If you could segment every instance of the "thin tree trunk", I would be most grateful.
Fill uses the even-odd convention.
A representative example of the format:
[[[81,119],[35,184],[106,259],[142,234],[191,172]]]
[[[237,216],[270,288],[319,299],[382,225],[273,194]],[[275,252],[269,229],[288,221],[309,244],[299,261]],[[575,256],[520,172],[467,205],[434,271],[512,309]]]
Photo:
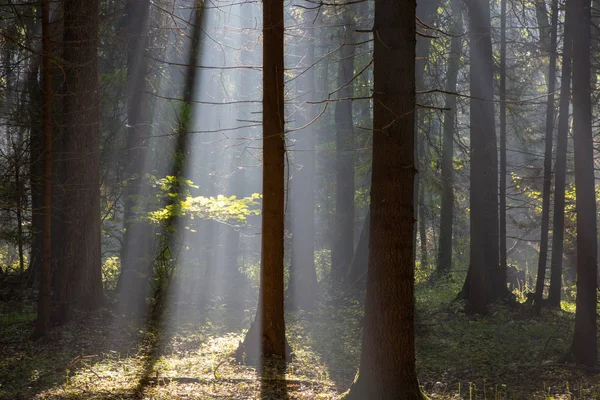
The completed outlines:
[[[571,5],[574,18],[577,23],[573,32],[573,99],[574,121],[574,145],[577,227],[577,291],[575,325],[572,348],[576,363],[588,366],[597,365],[597,313],[596,309],[597,267],[597,223],[593,152],[591,90],[590,80],[591,0],[567,0]]]
[[[342,20],[345,32],[343,38],[344,42],[341,47],[338,68],[337,86],[339,90],[338,98],[347,100],[336,101],[335,109],[336,141],[336,199],[334,240],[332,248],[331,276],[334,286],[342,282],[345,274],[350,266],[354,250],[354,218],[355,214],[354,205],[355,184],[354,159],[354,137],[352,103],[351,99],[354,95],[354,86],[353,82],[355,50],[355,23],[348,7],[343,13]]]
[[[369,252],[370,222],[370,211],[368,211],[365,218],[357,246],[355,250],[350,269],[346,278],[346,282],[357,290],[364,289],[367,276]]]
[[[51,229],[52,219],[51,215],[52,207],[51,201],[52,179],[52,83],[50,62],[51,58],[51,47],[49,29],[50,0],[42,0],[42,39],[43,43],[42,62],[42,85],[44,94],[43,109],[43,125],[42,129],[43,135],[43,206],[42,245],[43,256],[40,265],[40,275],[39,296],[36,323],[32,337],[39,337],[45,335],[49,328],[51,300],[51,264],[52,250]]]
[[[507,186],[507,164],[506,155],[507,127],[506,104],[506,16],[507,0],[502,0],[501,5],[501,38],[500,61],[500,91],[499,95],[500,99],[500,112],[499,116],[500,130],[500,145],[499,198],[499,255],[500,267],[503,271],[507,271],[507,231],[506,220],[507,200],[506,196]]]
[[[291,224],[292,240],[290,274],[288,300],[291,309],[311,310],[316,306],[317,278],[314,257],[314,215],[315,193],[314,189],[315,171],[314,142],[314,128],[311,122],[316,115],[315,106],[307,103],[316,100],[315,89],[314,44],[313,31],[306,29],[304,33],[306,52],[301,66],[308,69],[298,77],[298,99],[299,103],[296,120],[299,126],[309,125],[295,134],[296,140],[293,148],[294,162],[300,166],[295,171],[290,183],[289,207],[291,211]],[[302,23],[307,27],[311,26],[312,20],[306,12]]]
[[[565,191],[567,152],[569,125],[569,109],[573,46],[572,37],[572,14],[571,7],[566,7],[564,29],[564,37],[559,106],[559,113],[556,154],[555,169],[554,212],[551,263],[551,276],[548,303],[549,307],[560,308],[562,279],[562,263],[564,240]]]
[[[418,35],[416,39],[415,75],[416,87],[416,91],[424,90],[424,80],[425,70],[430,51],[430,39],[431,33],[428,27],[432,27],[437,16],[437,11],[440,1],[438,0],[422,0],[417,2],[416,14],[418,19],[422,24],[418,22],[417,25],[419,27],[418,31],[423,33],[423,36]],[[415,129],[417,140],[415,140],[415,161],[420,169],[419,158],[419,128],[418,124],[420,112],[417,109],[417,114],[415,117]],[[419,196],[421,184],[420,185],[421,174],[417,173],[415,180],[415,203],[419,204]],[[415,225],[415,230],[413,234],[413,254],[416,258],[417,250],[417,229],[418,225]],[[419,220],[419,208],[415,206],[415,220]]]
[[[421,269],[428,268],[428,263],[429,259],[428,254],[426,224],[425,193],[424,177],[426,176],[428,159],[425,147],[426,136],[430,133],[429,131],[423,135],[417,134],[416,140],[418,141],[419,171],[419,182],[417,202],[418,208],[418,216],[417,218],[419,234],[420,252],[420,263]],[[424,115],[423,113],[418,113],[419,119],[422,120]],[[420,123],[418,126],[422,126]]]
[[[238,357],[245,352],[251,359],[275,356],[283,360],[289,358],[291,351],[285,337],[284,302],[284,227],[285,169],[284,104],[284,14],[283,0],[263,0],[263,197],[262,220],[261,261],[261,272],[258,307],[255,319],[238,350]]]
[[[456,114],[456,96],[452,94],[447,94],[445,101],[446,112],[444,112],[442,150],[442,164],[441,179],[442,185],[441,204],[440,227],[437,266],[437,276],[447,276],[451,270],[452,262],[453,211],[454,209],[453,148]],[[462,34],[463,28],[461,7],[459,1],[455,0],[452,3],[452,31],[454,35],[452,38],[448,64],[446,87],[446,92],[451,93],[456,91],[460,59],[462,47]]]
[[[552,0],[552,11],[551,36],[549,46],[547,50],[549,54],[548,91],[546,118],[545,152],[544,159],[544,175],[542,199],[542,213],[540,243],[540,247],[534,305],[536,314],[540,315],[543,296],[544,284],[545,282],[549,235],[550,201],[550,195],[552,176],[552,157],[554,118],[554,96],[556,76],[556,56],[557,36],[558,4],[557,0]]]
[[[23,234],[23,224],[22,211],[24,207],[22,203],[23,195],[23,187],[20,172],[21,152],[22,154],[21,147],[23,142],[21,137],[18,148],[15,145],[15,154],[18,155],[15,160],[15,200],[17,225],[18,245],[19,271],[22,279],[25,271],[24,258],[23,241],[25,240]]]

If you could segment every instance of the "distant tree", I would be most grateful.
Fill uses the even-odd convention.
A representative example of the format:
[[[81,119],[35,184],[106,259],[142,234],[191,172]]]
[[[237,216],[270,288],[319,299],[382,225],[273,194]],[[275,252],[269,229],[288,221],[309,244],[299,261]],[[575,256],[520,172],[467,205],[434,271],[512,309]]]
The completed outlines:
[[[296,166],[290,183],[289,208],[292,212],[291,219],[292,246],[291,251],[290,277],[287,302],[292,309],[312,310],[316,304],[317,278],[314,259],[314,240],[315,228],[314,224],[315,186],[314,126],[312,121],[316,115],[314,106],[308,103],[315,100],[315,69],[313,65],[315,60],[314,30],[305,29],[300,34],[301,41],[297,45],[306,50],[300,55],[302,70],[297,78],[298,104],[296,108],[295,117],[297,125],[301,127],[306,126],[295,134],[296,140],[293,147],[293,159]],[[309,12],[304,12],[302,16],[302,23],[308,28],[313,21]]]
[[[261,242],[261,264],[259,300],[255,319],[238,350],[238,356],[245,352],[250,358],[277,357],[283,360],[289,358],[291,351],[285,337],[284,302],[284,227],[285,165],[284,108],[284,9],[282,0],[263,0],[263,175],[262,237]],[[254,348],[258,343],[259,349]]]
[[[592,127],[590,59],[591,41],[591,0],[567,0],[571,5],[574,18],[577,22],[573,30],[573,95],[575,176],[577,224],[577,291],[575,325],[572,347],[574,359],[578,364],[593,366],[597,364],[597,294],[597,237],[596,208]]]
[[[551,274],[548,302],[549,307],[560,308],[562,280],[562,272],[565,226],[565,196],[568,140],[569,132],[569,113],[570,103],[573,48],[573,28],[571,7],[567,5],[565,13],[564,32],[562,58],[560,94],[559,103],[559,115],[557,131],[557,139],[555,168],[554,209],[552,235]]]
[[[442,187],[440,225],[437,265],[437,276],[447,275],[450,271],[452,264],[452,250],[454,195],[454,176],[453,169],[454,147],[454,137],[456,117],[456,97],[453,93],[457,88],[457,80],[462,47],[462,14],[460,4],[456,1],[452,1],[452,36],[447,72],[445,108],[447,109],[444,114],[442,145],[442,168],[441,183]]]
[[[124,194],[124,223],[123,244],[121,248],[121,271],[117,288],[124,306],[132,309],[143,303],[148,287],[151,263],[147,253],[152,252],[153,244],[152,230],[142,216],[143,210],[136,210],[136,204],[144,193],[144,181],[143,174],[148,151],[151,126],[150,106],[147,91],[147,71],[148,65],[145,52],[148,44],[148,23],[150,8],[150,0],[127,0],[123,26],[127,43],[127,135],[125,153],[125,168],[124,175],[127,182]],[[143,281],[139,280],[139,275],[148,277]]]
[[[100,222],[99,119],[98,56],[99,0],[64,0],[64,11],[63,55],[64,61],[63,118],[63,163],[65,178],[63,189],[64,195],[64,206],[65,228],[62,239],[65,250],[65,258],[62,262],[63,267],[57,277],[58,303],[57,319],[63,322],[69,319],[72,309],[91,310],[98,308],[102,304],[101,258],[100,249],[101,239]]]
[[[38,153],[43,155],[43,195],[41,207],[43,207],[41,233],[41,241],[42,259],[40,263],[40,273],[39,296],[36,322],[33,335],[37,337],[45,335],[49,329],[52,285],[51,280],[51,258],[52,254],[51,243],[51,214],[52,206],[51,202],[52,168],[52,83],[50,62],[51,58],[51,48],[49,32],[50,16],[50,0],[43,0],[41,5],[42,11],[42,86],[44,94],[42,115],[43,119],[41,132],[43,133],[43,152]]]
[[[554,123],[554,96],[556,76],[556,57],[557,35],[558,11],[558,4],[557,0],[552,0],[551,35],[550,42],[546,50],[549,56],[548,89],[547,105],[546,114],[544,168],[544,176],[542,198],[542,212],[540,242],[540,248],[534,304],[536,313],[540,315],[545,283],[549,236],[550,200],[550,195],[552,176],[552,155]]]
[[[336,148],[336,188],[335,227],[332,249],[331,270],[331,277],[334,285],[339,284],[343,279],[351,264],[354,250],[354,218],[355,214],[354,199],[355,192],[354,151],[354,125],[351,100],[354,95],[354,63],[356,47],[354,15],[350,6],[346,6],[340,11],[342,28],[344,32],[342,45],[339,51],[340,55],[339,59],[337,80],[338,100],[335,104]]]
[[[471,160],[470,175],[470,263],[466,281],[462,293],[473,312],[486,313],[487,304],[497,300],[506,295],[506,271],[499,266],[499,250],[498,193],[498,160],[494,120],[493,89],[493,64],[491,35],[489,0],[469,0],[467,4],[469,25],[470,49],[470,131],[471,144],[470,151]]]
[[[415,133],[414,118],[415,102],[415,1],[375,0],[374,83],[373,162],[370,212],[371,224],[364,333],[359,372],[345,399],[424,399],[418,383],[415,368],[414,330],[414,260],[413,256],[415,159],[414,148]]]
[[[507,45],[506,41],[507,0],[501,0],[501,9],[500,50],[499,95],[500,100],[499,111],[499,143],[500,147],[499,152],[499,246],[499,260],[501,269],[507,270],[507,225],[506,221],[507,213],[507,156],[506,148],[507,136],[506,75],[506,68],[507,64],[506,55],[506,49]]]

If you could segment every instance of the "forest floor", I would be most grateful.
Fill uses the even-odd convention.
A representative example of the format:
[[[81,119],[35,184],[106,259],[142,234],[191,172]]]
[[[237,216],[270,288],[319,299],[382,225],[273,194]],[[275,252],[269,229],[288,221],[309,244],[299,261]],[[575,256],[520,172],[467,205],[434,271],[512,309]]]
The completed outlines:
[[[270,365],[259,373],[253,366],[236,363],[231,355],[251,322],[252,310],[233,312],[225,308],[206,311],[201,317],[167,318],[154,328],[148,329],[108,310],[81,317],[67,325],[54,328],[48,337],[33,341],[28,339],[33,327],[35,308],[32,302],[12,300],[0,303],[0,399],[316,399],[335,399],[349,387],[354,377],[359,359],[362,314],[359,303],[323,298],[319,309],[313,313],[287,314],[288,339],[296,356],[284,372]],[[557,362],[570,344],[575,314],[568,303],[563,311],[546,311],[538,318],[526,307],[496,307],[485,317],[474,317],[465,314],[460,303],[452,302],[457,286],[417,287],[417,363],[420,382],[430,399],[600,399],[600,370],[580,368]]]

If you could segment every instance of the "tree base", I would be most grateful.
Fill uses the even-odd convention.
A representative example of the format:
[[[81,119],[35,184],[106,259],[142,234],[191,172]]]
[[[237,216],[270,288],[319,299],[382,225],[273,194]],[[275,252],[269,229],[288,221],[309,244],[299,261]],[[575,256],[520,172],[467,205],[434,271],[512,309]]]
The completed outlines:
[[[259,324],[254,321],[245,336],[244,340],[240,342],[234,354],[234,358],[239,362],[248,365],[254,365],[261,369],[265,364],[267,360],[278,360],[285,363],[292,360],[292,350],[286,338],[284,338],[284,353],[282,356],[269,339],[260,334]]]
[[[421,391],[419,387],[415,388],[411,388],[407,387],[403,390],[398,390],[394,393],[380,393],[376,392],[377,388],[369,388],[366,382],[366,379],[362,378],[361,379],[360,370],[354,381],[348,391],[347,391],[341,395],[340,400],[365,400],[363,399],[383,400],[388,399],[393,400],[397,399],[408,400],[429,400],[429,398]]]

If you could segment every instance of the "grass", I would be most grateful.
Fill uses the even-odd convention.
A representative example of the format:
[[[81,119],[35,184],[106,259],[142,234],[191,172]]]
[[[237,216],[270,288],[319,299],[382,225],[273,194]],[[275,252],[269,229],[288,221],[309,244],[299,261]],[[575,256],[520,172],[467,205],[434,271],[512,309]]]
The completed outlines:
[[[49,337],[33,342],[27,340],[33,325],[32,304],[19,302],[0,304],[0,399],[301,399],[335,399],[348,388],[354,377],[359,360],[362,317],[361,305],[356,301],[322,298],[319,309],[312,313],[287,314],[288,339],[296,356],[284,371],[272,364],[259,373],[253,366],[234,362],[232,355],[252,318],[252,310],[235,313],[221,307],[184,319],[169,318],[157,327],[149,330],[107,310],[84,316],[65,326],[54,328]],[[464,314],[460,303],[452,302],[458,287],[449,284],[435,287],[421,285],[417,286],[417,368],[422,387],[431,399],[600,399],[600,377],[597,371],[557,362],[570,344],[574,318],[572,304],[565,304],[563,311],[546,311],[538,318],[526,307],[493,307],[487,317],[475,317]]]

